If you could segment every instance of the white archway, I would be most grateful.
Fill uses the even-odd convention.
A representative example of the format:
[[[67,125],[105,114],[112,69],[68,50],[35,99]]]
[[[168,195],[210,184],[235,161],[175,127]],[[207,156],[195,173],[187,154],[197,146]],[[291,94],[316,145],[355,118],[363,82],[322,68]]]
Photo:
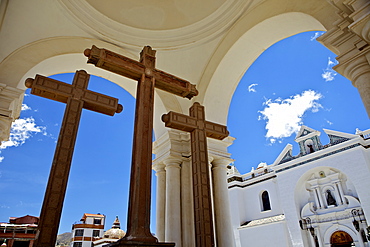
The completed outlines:
[[[252,28],[248,30],[233,44],[232,44],[215,69],[213,74],[208,82],[206,78],[202,79],[198,88],[200,92],[199,100],[207,107],[207,114],[213,113],[210,119],[226,125],[229,106],[235,90],[239,82],[244,74],[257,58],[261,54],[273,44],[283,39],[301,32],[316,30],[325,30],[324,26],[313,17],[307,14],[298,12],[291,12],[278,15],[265,20],[259,23]],[[228,46],[226,39],[220,46],[213,57],[217,57],[218,52],[222,52],[223,46]],[[244,19],[238,26],[242,26],[244,22],[249,21]],[[207,75],[207,70],[213,69],[209,66],[204,74]]]
[[[356,234],[353,230],[348,227],[344,225],[336,224],[338,225],[333,225],[326,230],[323,237],[324,245],[325,247],[329,247],[331,246],[330,239],[333,233],[337,231],[343,231],[349,234],[353,240],[356,245],[356,246],[360,246],[362,247],[363,245],[360,240],[359,242]]]

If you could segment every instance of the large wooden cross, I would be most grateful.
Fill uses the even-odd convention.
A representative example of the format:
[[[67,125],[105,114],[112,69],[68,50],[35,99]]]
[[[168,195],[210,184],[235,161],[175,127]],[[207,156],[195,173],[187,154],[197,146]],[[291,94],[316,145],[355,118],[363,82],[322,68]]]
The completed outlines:
[[[72,85],[39,75],[36,75],[35,79],[28,78],[25,83],[26,87],[31,88],[31,94],[36,95],[60,102],[66,103],[66,107],[50,173],[40,216],[40,221],[38,227],[38,235],[34,247],[49,247],[54,246],[56,241],[65,195],[78,128],[81,114],[83,108],[112,116],[116,113],[122,112],[123,107],[118,103],[118,99],[94,92],[87,89],[90,76],[84,70],[76,71]]]
[[[165,122],[165,126],[191,133],[191,142],[193,185],[194,210],[195,224],[196,247],[209,247],[214,246],[214,233],[213,224],[212,201],[210,190],[210,177],[208,159],[207,137],[221,140],[227,137],[229,133],[226,126],[210,122],[205,120],[205,114],[204,107],[197,102],[196,101],[189,110],[189,116],[180,113],[170,112],[162,116],[162,121]]]
[[[84,53],[88,58],[88,63],[91,63],[98,67],[138,81],[137,89],[133,143],[128,213],[127,232],[124,238],[109,246],[127,246],[128,242],[132,241],[146,243],[158,243],[157,238],[152,235],[150,230],[151,179],[152,149],[153,114],[154,106],[154,87],[182,97],[191,98],[198,93],[194,86],[189,82],[155,68],[155,51],[148,46],[144,47],[141,53],[139,62],[124,56],[115,53],[105,49],[100,49],[94,46],[90,49],[86,49]],[[167,246],[164,242],[161,246]]]

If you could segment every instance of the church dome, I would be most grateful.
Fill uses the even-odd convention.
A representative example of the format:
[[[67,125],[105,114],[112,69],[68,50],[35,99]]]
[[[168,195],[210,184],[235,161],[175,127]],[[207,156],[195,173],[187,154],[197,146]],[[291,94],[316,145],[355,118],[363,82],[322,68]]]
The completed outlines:
[[[120,222],[118,218],[118,216],[116,216],[116,218],[113,224],[111,229],[107,230],[104,234],[104,238],[113,239],[120,239],[124,237],[126,233],[121,229],[120,228]]]

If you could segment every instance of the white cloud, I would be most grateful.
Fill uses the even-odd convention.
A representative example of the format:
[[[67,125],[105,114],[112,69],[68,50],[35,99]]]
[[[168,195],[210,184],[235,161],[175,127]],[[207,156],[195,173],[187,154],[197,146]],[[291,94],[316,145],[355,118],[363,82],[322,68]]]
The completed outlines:
[[[328,61],[327,68],[323,70],[322,77],[326,82],[334,80],[337,73],[336,71],[331,68],[339,63],[334,60],[335,61],[331,61],[331,59],[332,58],[328,57]]]
[[[252,84],[248,86],[248,91],[251,92],[256,92],[255,87],[256,86],[259,84]]]
[[[10,147],[16,146],[16,147],[21,145],[25,143],[25,141],[31,137],[33,133],[41,133],[45,134],[46,132],[46,127],[36,125],[34,118],[30,117],[27,117],[29,118],[15,120],[12,124],[9,140],[1,143],[0,150],[3,149]]]
[[[267,131],[265,137],[269,139],[270,143],[275,143],[279,139],[290,136],[294,133],[298,132],[301,124],[302,124],[302,119],[304,114],[307,110],[311,110],[313,112],[317,112],[322,106],[317,102],[322,96],[321,94],[311,90],[307,90],[300,94],[294,95],[287,99],[281,99],[279,98],[275,100],[267,99],[264,103],[265,107],[263,110],[258,112],[261,113],[261,118],[259,118],[267,121],[265,127]]]
[[[325,32],[315,32],[314,36],[311,36],[310,41],[314,41],[315,40],[323,34]]]
[[[334,124],[330,121],[328,120],[327,120],[325,121],[330,125]]]
[[[27,106],[29,105],[23,104],[22,105],[21,109],[22,111],[31,110],[31,107]]]

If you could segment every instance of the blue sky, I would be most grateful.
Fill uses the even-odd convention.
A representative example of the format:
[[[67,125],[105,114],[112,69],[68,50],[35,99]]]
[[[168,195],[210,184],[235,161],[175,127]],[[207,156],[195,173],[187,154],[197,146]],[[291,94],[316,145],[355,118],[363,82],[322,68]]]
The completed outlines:
[[[236,166],[241,173],[247,173],[261,162],[272,164],[288,142],[293,144],[293,155],[299,151],[293,139],[302,124],[322,132],[321,139],[323,144],[328,143],[328,139],[322,129],[328,129],[350,133],[355,133],[356,128],[364,130],[369,128],[369,120],[356,88],[346,79],[331,69],[336,64],[335,55],[315,40],[315,36],[322,32],[308,32],[293,36],[275,44],[265,51],[247,71],[238,86],[231,103],[228,119],[228,126],[230,133],[236,140],[229,150]],[[123,112],[112,117],[85,110],[82,115],[59,232],[63,233],[71,230],[71,225],[80,219],[83,213],[101,213],[107,216],[106,230],[110,228],[116,215],[120,217],[122,230],[126,230],[126,220],[135,100],[130,94],[113,83],[97,77],[90,78],[89,89],[118,98],[124,108]],[[31,95],[27,89],[20,119],[13,124],[11,141],[3,143],[0,155],[0,222],[7,222],[10,217],[19,217],[27,214],[38,216],[40,211],[61,122],[65,108],[64,104]],[[74,74],[53,75],[53,78],[70,83]],[[155,205],[152,199],[152,231],[155,232]]]

